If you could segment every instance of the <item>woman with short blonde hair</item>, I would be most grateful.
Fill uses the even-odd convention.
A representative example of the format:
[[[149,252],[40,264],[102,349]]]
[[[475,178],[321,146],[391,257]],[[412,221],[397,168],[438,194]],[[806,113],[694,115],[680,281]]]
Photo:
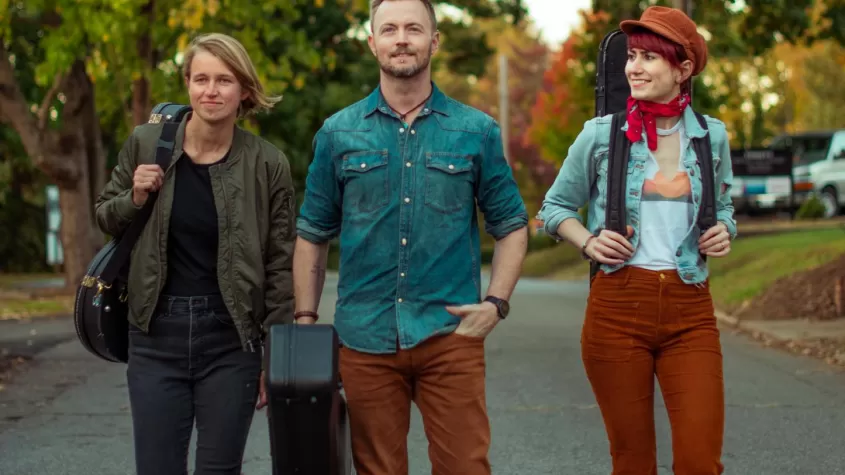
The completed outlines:
[[[257,72],[247,52],[241,43],[232,37],[224,34],[216,33],[210,33],[199,36],[192,41],[183,56],[183,75],[186,79],[191,76],[192,60],[198,52],[207,52],[221,60],[236,77],[242,89],[247,93],[247,97],[242,101],[239,117],[244,117],[270,109],[281,100],[281,96],[270,96],[266,94]]]
[[[270,324],[293,321],[293,292],[291,270],[294,239],[294,192],[288,160],[274,145],[236,126],[238,118],[271,108],[280,99],[266,94],[247,52],[235,38],[216,33],[196,37],[184,54],[184,77],[192,109],[179,123],[170,164],[164,171],[153,161],[164,124],[155,122],[137,127],[123,146],[116,167],[95,205],[99,227],[107,234],[118,235],[128,226],[153,192],[158,193],[150,219],[132,251],[128,281],[129,333],[128,386],[133,422],[137,475],[186,474],[189,444],[195,423],[197,431],[196,474],[240,474],[244,450],[254,411],[265,405],[261,350],[266,332]]]

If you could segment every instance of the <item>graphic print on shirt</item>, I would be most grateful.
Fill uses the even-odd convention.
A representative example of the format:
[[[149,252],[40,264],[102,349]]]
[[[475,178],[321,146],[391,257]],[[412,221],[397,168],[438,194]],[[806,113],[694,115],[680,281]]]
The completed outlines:
[[[634,256],[629,260],[629,264],[653,270],[675,269],[678,250],[691,226],[694,211],[690,178],[683,164],[670,181],[659,171],[659,167],[653,157],[646,166],[646,177],[643,184],[640,208],[640,242]]]
[[[643,187],[642,201],[647,202],[679,202],[688,204],[692,204],[691,188],[690,181],[688,174],[684,171],[679,170],[671,180],[667,180],[660,171],[656,172],[653,178],[645,179]]]

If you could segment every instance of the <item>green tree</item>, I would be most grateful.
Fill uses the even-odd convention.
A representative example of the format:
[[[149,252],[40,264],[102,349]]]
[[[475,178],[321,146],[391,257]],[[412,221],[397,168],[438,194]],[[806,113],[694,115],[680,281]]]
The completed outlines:
[[[264,117],[249,121],[244,125],[284,144],[290,153],[304,158],[305,144],[328,113],[346,105],[375,85],[377,69],[367,62],[367,51],[359,39],[346,37],[350,27],[361,26],[369,3],[364,0],[342,1],[319,0],[235,2],[215,0],[129,0],[82,3],[71,0],[30,0],[24,3],[0,0],[0,120],[15,130],[31,162],[59,187],[63,224],[61,236],[64,247],[66,283],[76,285],[101,241],[94,222],[91,202],[104,183],[107,154],[112,156],[133,126],[145,121],[152,103],[165,101],[186,102],[177,54],[196,33],[221,30],[238,38],[248,48],[269,91],[287,96],[277,113],[294,116],[283,124]],[[447,3],[471,16],[506,15],[517,22],[523,13],[520,0],[457,0]],[[476,58],[480,50],[472,44],[473,35],[461,35],[466,25],[446,21],[443,28],[455,39],[447,65],[472,69],[468,57]],[[319,52],[321,46],[343,44],[342,69],[336,69],[338,58]],[[36,87],[21,88],[20,76],[33,73]],[[310,116],[299,106],[318,105]],[[305,163],[299,159],[296,169],[301,177]],[[330,20],[333,29],[324,29],[322,20]],[[324,43],[315,45],[314,36],[322,36]],[[320,74],[328,74],[330,78],[313,79]]]

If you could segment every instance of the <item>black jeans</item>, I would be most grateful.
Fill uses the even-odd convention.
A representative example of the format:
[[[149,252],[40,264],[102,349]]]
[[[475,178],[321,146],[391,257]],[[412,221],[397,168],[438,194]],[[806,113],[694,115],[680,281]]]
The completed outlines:
[[[243,350],[231,317],[220,296],[180,297],[163,296],[159,301],[148,335],[130,325],[129,336],[128,387],[132,412],[137,475],[187,475],[187,459],[194,421],[197,427],[196,474],[240,475],[246,442],[255,410],[261,366],[261,353]]]

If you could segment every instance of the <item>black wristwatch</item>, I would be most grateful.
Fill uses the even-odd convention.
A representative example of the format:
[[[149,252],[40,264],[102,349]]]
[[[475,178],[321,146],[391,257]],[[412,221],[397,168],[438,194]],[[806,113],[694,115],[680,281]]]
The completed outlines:
[[[501,319],[505,319],[508,315],[510,310],[509,301],[505,300],[492,296],[487,296],[484,301],[493,303],[497,308],[498,314]]]

